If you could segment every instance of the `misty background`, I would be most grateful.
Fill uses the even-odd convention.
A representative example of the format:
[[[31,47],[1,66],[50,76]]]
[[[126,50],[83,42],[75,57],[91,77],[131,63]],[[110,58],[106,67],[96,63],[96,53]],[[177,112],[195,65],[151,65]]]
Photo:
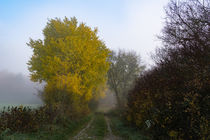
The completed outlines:
[[[84,22],[91,27],[98,27],[99,31],[99,36],[111,50],[118,50],[119,48],[127,50],[132,50],[140,54],[147,67],[154,64],[150,57],[150,53],[153,52],[159,43],[156,36],[159,34],[163,25],[162,23],[164,15],[164,10],[163,8],[169,0],[149,0],[151,1],[143,0],[110,0],[98,1],[92,0],[88,1],[84,0],[79,1],[67,0],[48,0],[44,1],[40,0],[31,0],[29,1],[0,1],[0,103],[40,103],[40,99],[37,96],[37,91],[40,87],[40,85],[29,80],[29,72],[27,68],[27,63],[32,55],[32,49],[26,45],[30,38],[35,39],[43,39],[42,30],[46,25],[48,19],[57,17],[62,18],[75,16],[79,22]]]
[[[29,78],[21,73],[17,74],[12,73],[5,70],[4,71],[0,71],[0,103],[11,104],[40,104],[41,102],[41,101],[37,94],[38,94],[38,88],[39,90],[41,89],[41,85],[37,83],[31,82]]]

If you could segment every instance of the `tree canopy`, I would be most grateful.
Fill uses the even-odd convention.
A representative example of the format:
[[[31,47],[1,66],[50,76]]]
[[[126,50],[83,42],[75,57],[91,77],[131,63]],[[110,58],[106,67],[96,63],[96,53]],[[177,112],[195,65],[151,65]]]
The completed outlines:
[[[75,106],[79,106],[86,105],[89,100],[96,97],[100,96],[105,88],[107,72],[109,68],[109,62],[107,61],[110,51],[106,47],[103,41],[98,38],[96,28],[93,30],[84,23],[78,24],[78,20],[74,17],[70,19],[66,18],[62,20],[58,18],[49,20],[46,26],[43,31],[44,40],[39,39],[35,40],[30,39],[30,41],[28,44],[33,50],[33,55],[28,63],[28,67],[31,74],[31,80],[41,82],[47,82],[44,90],[43,99],[48,103],[57,103],[66,101],[69,105],[75,102]],[[82,102],[80,105],[80,100]]]
[[[127,95],[128,91],[133,87],[135,79],[137,78],[144,69],[144,66],[140,63],[142,63],[139,55],[132,51],[128,52],[121,50],[117,51],[119,52],[112,51],[112,53],[110,57],[110,61],[111,63],[110,68],[108,72],[108,84],[110,88],[115,94],[117,99],[118,105],[122,107],[121,105],[126,103]]]

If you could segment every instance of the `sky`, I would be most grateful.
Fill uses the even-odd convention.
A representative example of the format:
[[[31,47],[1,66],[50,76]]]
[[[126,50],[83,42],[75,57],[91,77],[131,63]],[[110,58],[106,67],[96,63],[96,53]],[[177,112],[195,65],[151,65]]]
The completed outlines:
[[[75,16],[79,22],[84,22],[92,28],[97,27],[99,31],[99,37],[105,42],[106,46],[112,50],[124,49],[129,51],[132,50],[140,54],[144,62],[148,66],[152,65],[153,63],[150,57],[150,53],[154,52],[155,48],[161,45],[156,36],[158,35],[163,27],[164,19],[164,6],[166,6],[169,0],[0,0],[0,72],[2,70],[14,73],[19,73],[28,76],[29,72],[27,68],[27,63],[32,55],[32,49],[25,44],[29,42],[29,38],[36,39],[43,39],[42,31],[49,19],[57,17],[63,19],[65,16],[69,18]]]

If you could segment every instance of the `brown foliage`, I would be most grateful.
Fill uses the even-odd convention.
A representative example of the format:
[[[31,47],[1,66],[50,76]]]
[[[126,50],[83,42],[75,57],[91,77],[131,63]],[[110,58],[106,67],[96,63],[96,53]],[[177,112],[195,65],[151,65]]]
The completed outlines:
[[[30,132],[38,130],[39,128],[45,124],[47,124],[51,123],[55,120],[57,116],[55,115],[57,114],[55,109],[53,110],[50,108],[46,106],[40,107],[37,109],[32,109],[28,107],[24,107],[20,106],[21,107],[13,107],[3,108],[5,109],[1,112],[0,113],[0,132],[5,130],[8,129],[12,131],[13,132]]]
[[[163,40],[164,48],[158,50],[156,57],[156,66],[142,75],[137,81],[134,89],[129,93],[127,118],[138,126],[141,127],[145,126],[145,120],[151,120],[151,126],[149,130],[155,139],[209,139],[208,129],[209,131],[210,99],[210,43],[209,39],[210,33],[210,23],[208,14],[209,12],[210,5],[209,1],[205,0],[205,6],[197,0],[192,0],[190,1],[181,2],[178,4],[173,1],[170,3],[166,12],[167,16],[166,20],[166,24],[163,30],[163,34],[160,38]]]

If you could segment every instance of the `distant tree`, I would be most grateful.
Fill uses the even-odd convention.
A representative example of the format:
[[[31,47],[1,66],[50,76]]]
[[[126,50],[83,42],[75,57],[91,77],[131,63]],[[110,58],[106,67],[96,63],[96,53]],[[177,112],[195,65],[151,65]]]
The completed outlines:
[[[83,23],[78,24],[76,17],[70,19],[66,18],[63,20],[57,19],[59,18],[49,20],[49,21],[43,31],[44,36],[44,40],[31,40],[28,44],[33,50],[33,55],[28,63],[29,69],[31,73],[31,80],[41,82],[43,81],[47,83],[44,90],[43,97],[45,103],[63,107],[63,111],[70,110],[70,112],[83,112],[88,111],[88,102],[93,98],[100,96],[105,88],[107,77],[107,72],[109,68],[108,56],[110,52],[106,47],[103,41],[101,41],[97,35],[97,29],[92,30],[92,29]]]
[[[132,51],[128,52],[121,50],[120,50],[117,52],[113,51],[111,55],[110,60],[111,63],[110,68],[108,72],[108,84],[111,90],[115,93],[118,105],[119,106],[125,105],[126,100],[128,91],[133,88],[133,84],[135,80],[140,74],[144,69],[145,67],[141,64],[141,60],[139,55]]]

